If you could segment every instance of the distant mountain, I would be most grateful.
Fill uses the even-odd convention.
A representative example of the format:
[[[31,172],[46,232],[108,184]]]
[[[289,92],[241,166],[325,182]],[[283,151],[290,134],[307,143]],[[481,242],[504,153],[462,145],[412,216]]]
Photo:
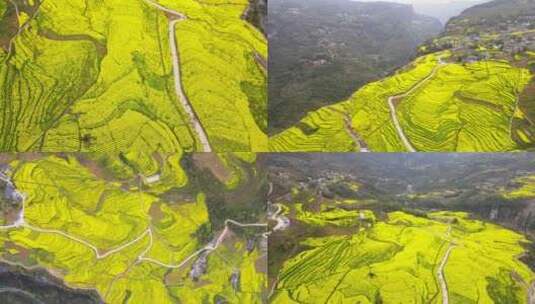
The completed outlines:
[[[503,39],[507,37],[520,36],[527,36],[530,38],[532,30],[535,29],[535,0],[496,0],[472,6],[463,11],[458,15],[450,19],[447,23],[443,32],[432,40],[426,42],[427,47],[439,46],[440,50],[451,49],[455,51],[462,47],[466,42],[460,42],[452,45],[443,41],[452,42],[452,39],[459,40],[469,40],[474,46],[478,45],[482,45],[489,41],[497,44],[504,43]],[[493,40],[488,38],[500,38]],[[493,37],[497,35],[501,37]]]
[[[402,202],[405,207],[410,206],[414,208],[434,208],[467,211],[478,217],[496,221],[514,229],[523,230],[529,225],[531,235],[535,238],[535,200],[530,181],[535,181],[535,159],[527,154],[504,153],[498,154],[437,154],[431,153],[409,154],[379,154],[375,153],[357,154],[348,153],[334,154],[288,154],[269,154],[267,162],[272,182],[287,189],[292,189],[292,180],[307,183],[336,173],[358,181],[362,186],[359,190],[360,194],[364,189],[366,197],[384,202]],[[517,189],[523,189],[522,194],[512,198],[507,193],[519,193]],[[414,192],[426,195],[420,198],[413,196]],[[491,209],[501,209],[492,215]],[[433,199],[433,194],[442,193]]]
[[[446,24],[450,18],[458,15],[466,9],[475,5],[483,3],[489,0],[481,0],[477,1],[454,1],[443,3],[437,3],[432,1],[424,2],[418,2],[412,5],[417,13],[426,15],[434,17],[440,20],[442,24]]]
[[[382,2],[364,3],[347,0],[270,0],[269,6],[268,35],[270,45],[269,76],[269,132],[272,134],[295,123],[305,116],[307,112],[349,97],[354,91],[373,80],[380,79],[408,61],[415,53],[416,47],[425,40],[439,33],[443,27],[437,19],[417,14],[410,5]]]
[[[481,4],[473,6],[462,13],[458,18],[464,18],[469,17],[475,19],[481,18],[485,18],[500,17],[507,18],[524,15],[533,15],[535,12],[535,0],[495,0],[493,1],[486,1],[486,3]]]
[[[396,2],[410,4],[413,6],[416,13],[433,17],[439,19],[444,26],[448,21],[451,18],[458,15],[466,9],[475,5],[490,1],[491,0],[443,0],[439,1],[435,0],[387,0],[390,2]],[[357,2],[377,2],[377,0],[351,0]]]

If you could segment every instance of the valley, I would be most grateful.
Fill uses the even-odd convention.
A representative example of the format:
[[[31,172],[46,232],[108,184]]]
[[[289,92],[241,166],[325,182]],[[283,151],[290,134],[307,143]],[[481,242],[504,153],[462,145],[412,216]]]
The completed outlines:
[[[319,0],[308,1],[298,0],[277,0],[270,2],[270,20],[267,34],[270,42],[269,81],[269,134],[273,135],[300,121],[308,112],[350,97],[355,90],[370,82],[383,78],[410,59],[416,52],[416,46],[440,32],[441,26],[438,20],[415,13],[409,5],[382,2],[372,3],[357,2],[346,0],[327,1]]]
[[[298,155],[273,155],[269,161],[269,173],[275,187],[270,200],[282,206],[283,215],[289,218],[289,226],[270,235],[269,279],[271,287],[271,303],[331,303],[350,302],[373,303],[530,303],[534,300],[532,291],[535,286],[535,265],[533,241],[535,237],[533,177],[535,172],[525,166],[535,161],[531,155],[519,156],[491,154],[415,155],[385,157],[381,155],[302,154]]]
[[[367,152],[501,152],[533,149],[534,140],[531,107],[533,45],[531,44],[532,4],[526,2],[524,10],[518,10],[515,3],[496,0],[469,9],[448,23],[444,32],[437,37],[429,40],[418,47],[418,54],[413,60],[383,79],[366,84],[355,92],[347,100],[329,105],[308,113],[299,123],[270,137],[269,148],[272,152],[339,152],[362,151],[365,145]],[[500,14],[501,18],[484,19],[477,14],[480,10],[490,14]]]

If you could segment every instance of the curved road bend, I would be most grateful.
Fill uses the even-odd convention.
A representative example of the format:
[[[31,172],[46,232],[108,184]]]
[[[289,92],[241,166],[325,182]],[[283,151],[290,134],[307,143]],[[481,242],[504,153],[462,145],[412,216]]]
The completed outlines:
[[[396,114],[396,110],[393,101],[399,96],[392,96],[394,97],[389,97],[388,102],[388,103],[390,110],[391,118],[397,131],[398,135],[402,141],[403,144],[409,152],[417,152],[415,148],[412,145],[406,136],[399,122]]]
[[[151,262],[160,266],[168,268],[179,268],[195,257],[204,252],[210,252],[216,250],[223,241],[227,234],[230,229],[228,224],[232,224],[241,227],[267,227],[267,224],[263,223],[258,223],[244,224],[230,219],[225,220],[225,227],[223,231],[214,242],[211,242],[202,248],[196,251],[186,258],[177,264],[168,264],[145,256],[145,254],[149,252],[152,245],[152,232],[150,232],[150,243],[149,245],[138,258],[138,261],[144,261]]]
[[[149,226],[145,231],[135,238],[117,247],[101,253],[97,247],[89,242],[71,235],[62,231],[51,229],[44,229],[27,224],[24,217],[24,205],[25,195],[15,188],[9,177],[0,172],[0,180],[12,186],[15,190],[23,199],[21,210],[18,219],[12,224],[0,226],[1,231],[2,230],[14,229],[23,227],[32,230],[43,233],[57,234],[84,245],[90,248],[95,253],[96,259],[102,259],[108,256],[116,253],[138,242],[147,235],[149,236],[149,246],[137,257],[138,261],[144,260],[152,262],[165,267],[174,268],[180,267],[199,254],[206,251],[210,252],[217,249],[228,233],[230,224],[241,227],[268,227],[267,223],[252,223],[244,224],[231,219],[225,220],[225,228],[215,241],[208,244],[192,254],[180,263],[176,265],[172,265],[166,264],[154,259],[145,257],[152,246],[152,230]]]
[[[392,120],[399,136],[407,150],[410,152],[417,152],[408,139],[405,134],[397,117],[396,111],[395,102],[404,98],[411,94],[416,90],[420,88],[423,84],[436,75],[437,70],[438,71],[439,67],[446,64],[442,60],[442,58],[439,58],[439,63],[427,77],[422,80],[412,88],[408,91],[400,95],[392,96],[388,98],[388,103]]]
[[[17,36],[22,32],[24,25],[20,27],[19,27],[15,36],[11,38],[9,42],[8,49],[7,53],[6,60],[11,56],[13,41],[16,37]],[[10,3],[14,6],[16,15],[18,20],[20,20],[20,12],[18,6],[16,2],[12,0],[9,0]]]
[[[513,137],[513,127],[515,115],[519,107],[519,98],[517,95],[515,102],[513,113],[510,120],[509,127],[509,135],[512,140]],[[528,117],[528,120],[531,124],[531,120],[530,122]]]
[[[281,214],[283,210],[282,209],[281,204],[273,204],[271,200],[270,201],[268,197],[267,206],[268,204],[268,220],[274,221],[278,222],[272,230],[265,233],[264,232],[264,237],[268,237],[271,233],[280,230],[285,230],[290,224],[290,220],[285,216]],[[273,185],[270,181],[269,186],[269,188],[267,196],[269,197],[271,194],[273,190]],[[274,212],[270,210],[273,205],[277,208]]]
[[[212,152],[211,146],[208,140],[208,137],[198,117],[185,93],[182,84],[180,65],[179,53],[177,45],[175,25],[181,21],[187,19],[185,15],[165,7],[151,0],[143,0],[148,4],[164,12],[177,17],[177,19],[171,20],[169,23],[169,27],[168,31],[169,35],[169,41],[172,59],[175,88],[176,94],[185,111],[188,115],[202,147],[202,152]]]
[[[39,11],[39,10],[41,3],[37,3],[38,7],[37,8],[29,19],[24,22],[18,29],[16,33],[9,41],[8,49],[7,52],[7,56],[5,56],[4,63],[11,57],[13,45],[15,38],[21,34],[29,25],[31,20],[33,20]],[[14,0],[9,0],[10,3],[14,6],[16,15],[18,20],[20,20],[20,12],[19,8],[17,4]],[[45,1],[43,0],[40,2]]]

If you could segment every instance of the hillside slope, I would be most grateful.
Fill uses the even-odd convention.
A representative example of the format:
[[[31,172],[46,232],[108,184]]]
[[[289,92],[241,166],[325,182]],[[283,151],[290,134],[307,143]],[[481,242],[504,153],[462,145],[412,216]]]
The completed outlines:
[[[410,6],[385,2],[369,3],[354,2],[347,0],[326,1],[314,0],[310,1],[298,0],[270,0],[268,33],[270,45],[269,82],[269,132],[274,133],[297,122],[309,111],[349,97],[356,89],[373,80],[379,79],[407,61],[412,56],[417,45],[442,30],[439,20],[415,14]]]
[[[3,26],[0,35],[0,151],[75,151],[108,153],[133,149],[150,153],[157,151],[171,152],[184,151],[240,151],[265,150],[267,140],[264,131],[267,126],[266,70],[261,63],[267,56],[267,43],[263,34],[241,17],[250,3],[246,0],[230,1],[208,1],[186,0],[178,2],[161,0],[109,1],[92,0],[61,2],[13,0],[0,16],[0,22]]]
[[[535,194],[534,158],[527,153],[450,154],[434,153],[403,154],[355,153],[320,153],[316,154],[279,153],[266,156],[273,189],[270,201],[273,206],[278,206],[279,216],[288,218],[288,224],[270,236],[268,274],[274,303],[528,303],[532,303],[535,274],[534,220]]]
[[[269,148],[273,151],[410,151],[463,151],[467,152],[529,150],[535,147],[535,108],[533,100],[535,88],[532,75],[534,67],[535,51],[535,1],[511,1],[497,1],[477,6],[466,11],[459,17],[448,23],[446,31],[437,37],[426,42],[418,48],[419,57],[388,78],[368,84],[356,92],[348,100],[311,112],[298,124],[272,137]]]
[[[265,231],[264,194],[266,188],[253,154],[218,154],[204,153],[181,155],[154,154],[147,159],[133,157],[127,160],[121,156],[84,153],[53,155],[20,153],[0,155],[0,190],[9,189],[0,198],[0,265],[9,264],[30,270],[44,269],[70,288],[95,291],[102,300],[97,303],[202,303],[214,299],[227,303],[261,303],[266,284],[264,239],[258,235]],[[44,299],[35,294],[36,301],[2,303],[75,303],[71,301],[54,301],[55,294],[50,294]],[[17,289],[31,295],[36,289],[18,282]]]

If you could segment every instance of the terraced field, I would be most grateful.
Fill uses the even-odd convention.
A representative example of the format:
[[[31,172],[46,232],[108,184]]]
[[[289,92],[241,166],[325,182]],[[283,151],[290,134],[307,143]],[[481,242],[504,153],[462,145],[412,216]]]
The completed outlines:
[[[424,218],[401,212],[390,212],[387,219],[375,223],[369,228],[363,229],[352,235],[338,235],[310,238],[302,242],[303,251],[285,262],[280,272],[272,303],[528,303],[528,288],[535,279],[535,274],[517,258],[525,251],[521,244],[527,241],[522,235],[495,225],[471,219],[465,213],[445,212],[430,213]]]
[[[518,178],[513,181],[514,185],[511,189],[504,189],[502,192],[504,197],[508,199],[524,199],[535,198],[535,175],[530,175]]]
[[[263,134],[266,127],[266,75],[264,60],[267,56],[267,41],[260,31],[241,18],[248,5],[248,0],[226,1],[155,1],[151,0],[119,1],[70,1],[66,2],[14,0],[2,9],[1,22],[16,30],[3,32],[0,41],[0,110],[0,151],[85,151],[109,153],[119,151],[169,152],[192,151],[244,151],[267,150],[267,137]]]
[[[261,245],[266,226],[261,217],[256,218],[250,213],[250,222],[241,222],[230,218],[216,219],[209,193],[200,190],[194,181],[198,178],[190,169],[182,170],[180,154],[155,155],[150,159],[137,158],[131,155],[114,159],[108,156],[84,155],[51,156],[22,154],[9,162],[9,167],[1,166],[0,183],[14,187],[16,196],[20,196],[21,206],[16,213],[4,215],[0,221],[0,261],[30,269],[42,267],[71,287],[96,290],[105,303],[196,303],[216,301],[226,301],[238,303],[261,303],[266,282],[265,267],[265,251]],[[239,163],[247,167],[240,157],[254,163],[253,157],[226,155],[230,175],[239,173],[233,171]],[[227,186],[230,195],[237,184],[251,184],[243,177],[231,187]],[[226,201],[218,200],[218,204],[222,210]]]
[[[318,213],[311,212],[304,210],[302,204],[295,204],[296,215],[294,216],[301,222],[317,226],[323,226],[332,225],[340,227],[349,227],[357,225],[360,221],[368,221],[371,223],[375,222],[375,217],[372,211],[366,210],[353,210],[349,211],[337,208],[325,209]]]
[[[484,61],[466,64],[448,63],[449,52],[442,52],[421,57],[399,71],[394,75],[383,80],[369,84],[358,91],[348,100],[310,113],[297,125],[270,138],[269,147],[271,151],[333,152],[340,151],[408,152],[457,151],[509,151],[519,149],[511,133],[513,118],[522,119],[521,109],[517,108],[518,96],[531,79],[531,75],[527,70],[514,67],[502,61]]]

